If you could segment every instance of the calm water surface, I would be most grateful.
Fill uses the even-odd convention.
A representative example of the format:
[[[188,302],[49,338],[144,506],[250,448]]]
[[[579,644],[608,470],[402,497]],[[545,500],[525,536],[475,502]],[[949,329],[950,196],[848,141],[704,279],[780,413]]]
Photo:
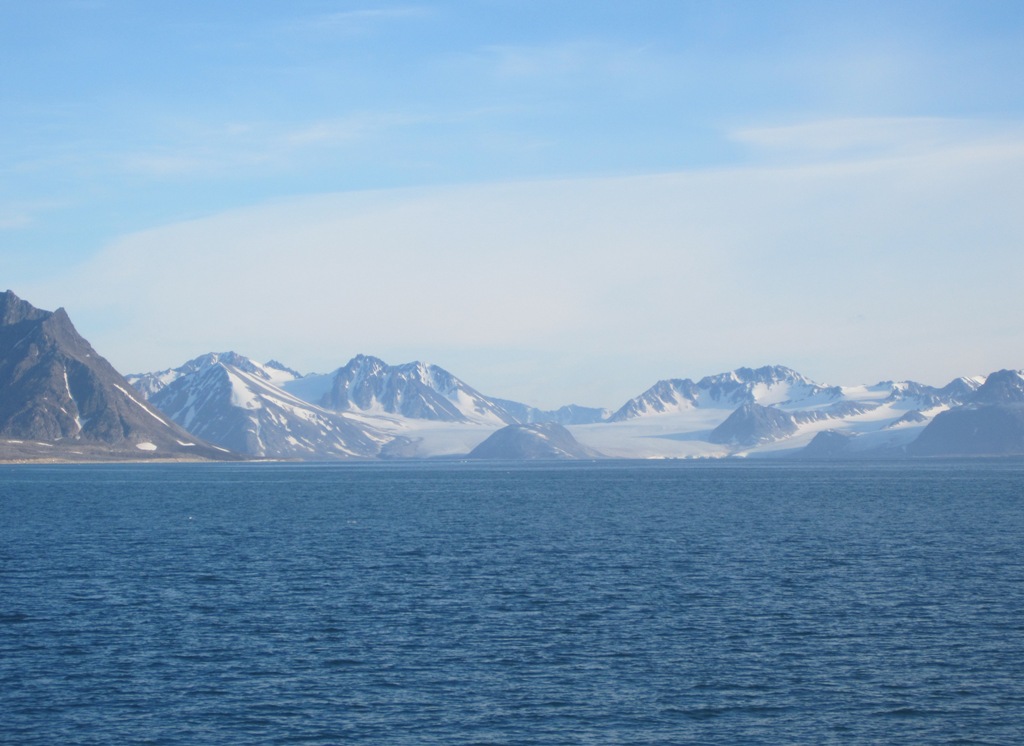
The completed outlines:
[[[0,467],[0,742],[16,744],[348,744],[845,744],[894,743],[1020,744],[1024,735],[1024,463],[988,462],[822,466],[763,464],[386,465],[325,466],[235,465]]]

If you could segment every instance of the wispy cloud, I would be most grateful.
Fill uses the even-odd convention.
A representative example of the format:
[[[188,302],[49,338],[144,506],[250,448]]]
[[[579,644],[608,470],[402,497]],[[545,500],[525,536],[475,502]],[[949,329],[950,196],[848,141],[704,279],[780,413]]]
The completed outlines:
[[[732,139],[759,152],[781,154],[789,158],[801,153],[820,157],[855,156],[906,154],[953,146],[966,142],[976,142],[1006,134],[1019,137],[1023,133],[1019,125],[1008,126],[995,123],[961,119],[906,117],[870,117],[814,120],[795,124],[735,129],[731,134]]]
[[[654,380],[635,380],[637,360],[685,358],[686,370],[664,370],[664,375],[697,374],[755,362],[785,362],[825,381],[852,382],[899,374],[940,384],[957,374],[1005,367],[1004,352],[1024,345],[1024,332],[991,323],[993,316],[1020,318],[1024,308],[1017,282],[1024,271],[1024,217],[1018,207],[1024,188],[1024,136],[1011,140],[964,139],[908,157],[900,153],[850,163],[847,158],[609,179],[580,179],[330,195],[265,205],[125,237],[38,295],[60,298],[123,368],[161,367],[210,349],[236,345],[257,356],[280,357],[299,367],[326,369],[360,350],[411,357],[513,349],[539,368],[553,358],[567,365],[615,350],[623,359],[594,382],[590,403],[612,406]],[[467,368],[458,372],[495,394],[525,397],[521,381],[503,380],[493,368],[480,383]],[[114,311],[116,325],[87,325]]]

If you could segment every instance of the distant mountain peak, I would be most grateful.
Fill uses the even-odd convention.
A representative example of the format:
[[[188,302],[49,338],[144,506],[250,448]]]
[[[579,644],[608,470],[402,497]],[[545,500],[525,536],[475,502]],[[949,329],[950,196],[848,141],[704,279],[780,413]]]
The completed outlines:
[[[708,440],[713,443],[743,446],[751,446],[779,439],[795,433],[798,427],[793,416],[774,407],[766,407],[753,402],[745,402],[709,434]]]
[[[9,326],[26,321],[38,321],[54,314],[38,309],[20,298],[11,289],[0,294],[0,325]]]
[[[261,364],[237,353],[209,353],[193,359],[176,369],[133,377],[133,383],[141,391],[149,391],[149,400],[176,422],[210,441],[239,452],[261,457],[315,459],[362,458],[376,456],[387,437],[336,412],[330,412],[297,397],[280,387],[282,383],[298,379],[300,374],[278,363]]]
[[[264,364],[266,368],[288,374],[294,378],[299,378],[303,377],[303,374],[293,369],[274,359],[272,359]]]
[[[359,354],[342,367],[320,379],[326,385],[319,391],[311,380],[305,380],[290,389],[327,409],[339,412],[357,411],[369,414],[399,415],[407,418],[453,422],[471,422],[507,424],[516,420],[499,405],[441,367],[417,361],[392,366],[375,357]]]
[[[705,377],[695,383],[690,379],[667,379],[658,382],[644,393],[628,402],[609,418],[608,422],[618,422],[645,416],[679,413],[694,408],[732,408],[745,403],[783,404],[816,398],[832,401],[841,397],[841,389],[822,386],[792,369],[781,365],[770,365],[757,368],[742,367],[731,371]]]
[[[207,353],[191,359],[179,367],[151,373],[131,374],[125,378],[148,400],[180,378],[189,375],[215,367],[230,367],[255,376],[266,381],[271,381],[278,385],[286,381],[301,378],[300,374],[275,361],[265,364],[259,363],[248,357],[233,351]]]
[[[752,383],[766,383],[793,382],[807,384],[814,384],[811,380],[794,370],[783,365],[766,365],[758,368],[741,367],[728,372],[703,378],[698,384],[703,386],[724,382],[731,382],[743,384]]]
[[[579,443],[565,427],[556,423],[533,423],[535,424],[510,425],[496,431],[469,453],[467,458],[482,459],[521,460],[562,459],[590,459],[605,458],[600,453]]]
[[[973,394],[969,402],[976,404],[1009,404],[1024,403],[1024,372],[1016,370],[1004,369],[990,374],[982,385]]]

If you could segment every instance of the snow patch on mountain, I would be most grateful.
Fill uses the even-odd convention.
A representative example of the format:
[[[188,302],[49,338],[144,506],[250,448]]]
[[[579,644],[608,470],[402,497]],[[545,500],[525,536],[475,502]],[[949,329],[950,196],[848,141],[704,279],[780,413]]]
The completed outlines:
[[[978,401],[1024,399],[1024,374],[1006,371],[986,378],[964,376],[938,389],[911,381],[885,381],[870,385],[838,386],[820,384],[783,365],[742,368],[699,379],[664,379],[615,411],[570,406],[546,412],[516,402],[485,396],[442,368],[419,361],[392,366],[375,357],[358,355],[332,373],[304,376],[274,361],[262,365],[231,352],[201,356],[177,369],[133,378],[141,390],[157,391],[150,398],[178,422],[203,437],[243,452],[276,457],[323,458],[356,457],[415,458],[465,456],[501,427],[551,422],[565,426],[581,445],[612,458],[713,458],[793,455],[817,440],[817,453],[901,453],[940,413]],[[543,428],[527,433],[539,443],[547,433]]]
[[[221,352],[202,355],[187,362],[179,367],[151,373],[131,374],[125,378],[147,399],[181,378],[198,372],[220,363],[239,371],[247,373],[279,386],[296,379],[302,375],[274,360],[264,364],[234,352]]]
[[[225,448],[258,457],[316,459],[361,458],[376,456],[390,437],[365,424],[355,422],[338,413],[328,411],[304,401],[280,388],[279,383],[295,380],[295,373],[279,365],[263,365],[235,353],[217,353],[202,356],[190,361],[170,375],[165,371],[157,376],[138,376],[136,381],[152,390],[154,380],[172,381],[150,395],[150,402],[191,432]]]
[[[326,409],[338,412],[354,412],[379,416],[398,415],[408,419],[485,424],[497,427],[516,422],[515,418],[500,406],[442,368],[419,361],[393,366],[375,357],[358,354],[344,366],[325,376],[313,376],[284,383],[283,387],[297,396]]]

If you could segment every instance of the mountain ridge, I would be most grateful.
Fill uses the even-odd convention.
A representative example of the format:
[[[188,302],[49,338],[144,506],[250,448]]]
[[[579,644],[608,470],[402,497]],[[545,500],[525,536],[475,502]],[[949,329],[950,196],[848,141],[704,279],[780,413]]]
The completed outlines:
[[[419,361],[394,365],[361,353],[329,374],[304,375],[275,360],[262,364],[235,352],[205,353],[175,368],[123,377],[80,336],[63,308],[43,312],[9,291],[0,296],[0,440],[8,452],[55,447],[174,457],[216,456],[231,450],[259,458],[337,459],[402,458],[467,455],[501,428],[513,427],[512,436],[537,439],[547,431],[529,426],[549,424],[564,428],[583,450],[623,458],[695,458],[736,456],[847,455],[926,456],[1024,453],[1024,372],[1006,369],[983,376],[958,378],[939,388],[905,380],[853,386],[823,385],[784,365],[743,367],[694,380],[687,378],[662,379],[614,411],[570,405],[549,411],[483,394],[443,368]]]
[[[958,378],[940,388],[909,381],[887,381],[861,386],[822,385],[785,366],[744,367],[698,379],[663,379],[613,412],[570,405],[546,412],[517,402],[485,396],[441,367],[417,361],[395,365],[362,353],[331,373],[304,376],[278,362],[273,369],[233,353],[211,353],[192,360],[180,369],[135,378],[139,384],[162,376],[164,380],[191,374],[197,366],[218,359],[261,379],[260,386],[273,387],[321,412],[348,417],[348,424],[364,429],[371,444],[360,449],[359,457],[410,458],[460,454],[457,445],[441,446],[446,439],[463,444],[467,454],[496,430],[507,426],[551,422],[571,427],[583,448],[633,458],[750,455],[794,455],[812,442],[817,433],[834,430],[849,437],[831,442],[830,451],[842,444],[847,453],[912,453],[906,446],[942,412],[966,404],[985,391],[977,378]],[[317,447],[314,436],[307,437],[302,457],[335,457],[339,454]],[[255,455],[278,455],[242,443],[223,439],[219,442]],[[192,425],[180,407],[170,412],[181,425]],[[611,433],[621,441],[608,446]],[[211,430],[200,429],[199,433],[211,437]]]
[[[149,391],[148,399],[174,421],[198,435],[229,449],[255,457],[297,459],[344,459],[376,457],[389,438],[371,427],[304,401],[286,391],[279,384],[292,380],[297,373],[278,363],[261,364],[234,352],[204,354],[178,368],[153,374],[137,374],[131,377],[140,391]]]

